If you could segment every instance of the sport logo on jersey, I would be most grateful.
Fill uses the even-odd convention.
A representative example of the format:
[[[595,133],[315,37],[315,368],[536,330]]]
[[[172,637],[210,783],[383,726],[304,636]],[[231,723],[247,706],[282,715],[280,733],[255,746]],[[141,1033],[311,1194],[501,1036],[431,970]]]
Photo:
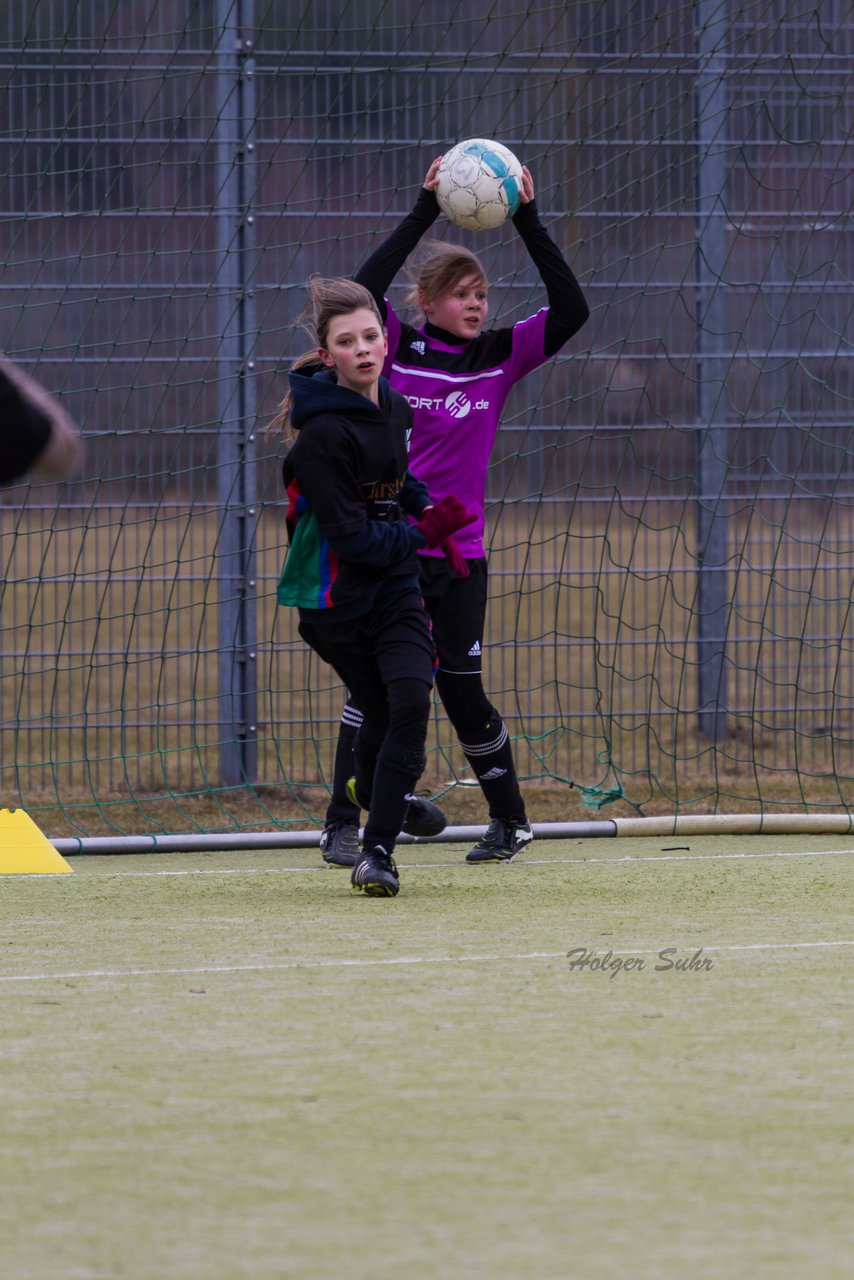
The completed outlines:
[[[453,418],[460,419],[466,417],[472,409],[483,410],[489,409],[489,400],[481,399],[473,403],[464,391],[459,390],[451,393],[446,397],[444,404],[445,411]]]
[[[444,406],[447,413],[452,417],[456,419],[461,419],[467,416],[471,410],[472,406],[472,402],[465,392],[459,390],[449,393],[445,400]]]
[[[436,413],[447,412],[448,416],[458,419],[466,417],[473,408],[477,410],[487,410],[491,407],[488,399],[481,399],[473,403],[464,391],[453,391],[443,400],[439,397],[425,397],[407,394],[406,398],[411,407],[416,410],[421,409]]]
[[[426,343],[422,340],[415,340],[410,344],[410,348],[423,356],[426,350]]]

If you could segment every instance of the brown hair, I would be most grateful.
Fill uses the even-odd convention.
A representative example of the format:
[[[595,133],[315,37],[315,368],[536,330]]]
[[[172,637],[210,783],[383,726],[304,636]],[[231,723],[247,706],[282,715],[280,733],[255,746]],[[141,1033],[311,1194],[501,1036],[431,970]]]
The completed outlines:
[[[433,302],[438,298],[452,291],[462,280],[472,276],[478,277],[483,281],[484,287],[488,285],[486,273],[480,260],[475,253],[463,246],[442,242],[434,242],[426,245],[426,254],[418,264],[410,270],[411,287],[406,297],[407,305],[420,310],[422,301]]]
[[[332,321],[339,316],[348,315],[359,309],[368,309],[374,314],[380,327],[384,327],[377,303],[371,293],[363,286],[350,279],[342,278],[327,278],[316,276],[308,281],[308,303],[298,321],[314,340],[314,346],[295,359],[291,367],[292,371],[317,362],[317,348],[326,347],[329,328]],[[289,389],[267,427],[268,434],[278,430],[284,433],[288,427],[292,400],[291,393]]]

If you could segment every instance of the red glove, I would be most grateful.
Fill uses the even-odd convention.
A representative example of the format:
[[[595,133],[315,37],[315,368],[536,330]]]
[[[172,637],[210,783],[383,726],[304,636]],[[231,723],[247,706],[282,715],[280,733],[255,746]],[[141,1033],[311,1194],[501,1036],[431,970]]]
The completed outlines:
[[[446,497],[424,511],[415,525],[425,537],[429,548],[439,547],[447,538],[463,527],[473,523],[477,520],[476,514],[469,512],[456,497]]]
[[[471,574],[466,560],[460,551],[452,535],[440,544],[442,552],[454,573],[458,578],[466,578]]]

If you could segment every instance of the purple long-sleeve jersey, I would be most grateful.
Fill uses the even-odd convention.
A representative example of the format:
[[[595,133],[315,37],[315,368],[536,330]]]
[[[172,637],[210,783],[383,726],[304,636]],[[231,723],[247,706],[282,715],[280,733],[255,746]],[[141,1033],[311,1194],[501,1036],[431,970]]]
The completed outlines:
[[[410,470],[427,485],[433,501],[455,494],[477,517],[477,521],[455,534],[455,541],[465,558],[483,557],[484,512],[487,468],[502,411],[513,384],[550,359],[543,346],[548,312],[545,308],[510,328],[502,328],[483,333],[472,341],[452,343],[437,336],[428,324],[417,329],[402,322],[386,298],[389,354],[382,372],[411,405],[416,423],[410,446]],[[418,554],[442,556],[439,548]]]

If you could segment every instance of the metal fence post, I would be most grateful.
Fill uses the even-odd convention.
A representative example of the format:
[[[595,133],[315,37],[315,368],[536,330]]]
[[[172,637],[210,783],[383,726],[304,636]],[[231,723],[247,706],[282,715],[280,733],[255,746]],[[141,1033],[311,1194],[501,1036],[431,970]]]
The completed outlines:
[[[726,44],[730,29],[725,0],[699,0],[696,9],[697,33],[696,135],[697,151],[696,260],[697,482],[697,665],[698,727],[701,734],[717,742],[726,732],[727,692],[725,653],[730,601],[727,567],[727,496],[726,360],[725,273],[727,252],[726,209],[725,200],[727,171],[725,130],[727,126]]]
[[[216,16],[219,38],[215,47],[216,75],[216,167],[215,216],[218,234],[217,312],[221,337],[216,363],[219,392],[218,467],[217,483],[219,523],[215,557],[218,586],[219,766],[221,786],[255,782],[257,775],[257,588],[254,545],[258,514],[255,467],[255,393],[253,376],[254,314],[252,287],[255,245],[253,212],[254,44],[252,0],[216,0]]]

